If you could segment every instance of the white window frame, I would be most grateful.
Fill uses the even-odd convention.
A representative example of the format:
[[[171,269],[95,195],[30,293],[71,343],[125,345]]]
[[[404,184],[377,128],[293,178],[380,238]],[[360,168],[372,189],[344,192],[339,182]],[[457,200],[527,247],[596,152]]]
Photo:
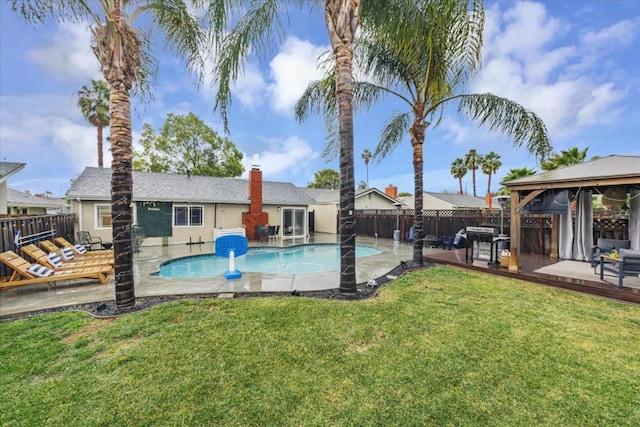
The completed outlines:
[[[204,205],[173,205],[172,213],[173,215],[172,226],[176,228],[195,227],[204,227]],[[187,218],[188,224],[184,225],[176,225],[176,208],[187,208]],[[201,212],[200,218],[202,223],[195,225],[192,224],[191,221],[192,216],[191,211],[194,208],[199,208]]]
[[[102,225],[98,213],[100,209],[105,207],[109,209],[109,218],[111,218],[111,211],[112,207],[111,204],[95,204],[94,207],[94,217],[95,229],[111,229],[113,225],[106,226]]]

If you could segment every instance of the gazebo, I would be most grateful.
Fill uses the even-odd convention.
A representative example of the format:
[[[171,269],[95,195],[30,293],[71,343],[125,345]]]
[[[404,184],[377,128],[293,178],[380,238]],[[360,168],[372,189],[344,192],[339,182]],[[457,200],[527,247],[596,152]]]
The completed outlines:
[[[592,194],[600,194],[619,205],[626,202],[630,193],[628,233],[632,249],[640,250],[640,156],[612,155],[579,164],[545,172],[503,183],[510,192],[511,196],[510,258],[509,271],[519,271],[518,256],[520,249],[521,212],[528,212],[552,214],[551,257],[569,258],[583,260],[590,256],[593,245],[593,217]],[[571,204],[575,200],[575,227],[572,223]]]

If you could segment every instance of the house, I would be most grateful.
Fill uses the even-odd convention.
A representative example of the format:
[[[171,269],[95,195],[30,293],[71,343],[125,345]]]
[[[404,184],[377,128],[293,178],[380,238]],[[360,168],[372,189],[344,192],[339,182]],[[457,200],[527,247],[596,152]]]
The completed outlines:
[[[307,237],[309,231],[308,218],[308,207],[316,202],[303,190],[290,183],[263,181],[261,170],[255,165],[249,173],[249,180],[133,171],[133,221],[145,235],[144,245],[173,244],[213,240],[213,230],[245,227],[248,239],[255,239],[255,225],[280,225],[280,237],[285,238]],[[72,211],[76,213],[78,219],[77,230],[87,231],[106,240],[112,240],[111,219],[111,169],[87,167],[74,182],[68,193]]]
[[[470,210],[485,209],[489,208],[484,198],[463,194],[428,192],[423,192],[423,209],[428,210]],[[415,196],[410,196],[404,200],[407,209],[415,209]]]
[[[61,213],[65,210],[66,206],[65,200],[60,198],[49,198],[42,194],[33,195],[8,188],[7,191],[7,212],[11,215],[40,215]]]
[[[26,164],[24,163],[4,162],[0,162],[0,215],[6,215],[8,212],[8,208],[7,204],[8,198],[8,192],[7,181],[9,177],[10,177],[24,168]]]
[[[338,233],[338,225],[337,221],[339,206],[340,194],[339,190],[333,190],[310,188],[304,188],[308,195],[317,201],[309,207],[314,219],[314,232],[334,233]],[[395,209],[399,202],[393,195],[394,188],[397,197],[397,191],[396,187],[390,186],[383,192],[375,188],[359,189],[355,191],[355,209],[360,210],[377,209],[375,210]]]

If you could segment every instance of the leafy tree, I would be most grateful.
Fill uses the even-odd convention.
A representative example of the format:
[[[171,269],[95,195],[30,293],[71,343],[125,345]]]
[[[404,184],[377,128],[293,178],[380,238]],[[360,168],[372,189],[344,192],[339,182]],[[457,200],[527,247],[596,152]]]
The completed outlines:
[[[203,176],[230,177],[236,177],[241,175],[244,169],[241,163],[243,155],[230,140],[219,135],[203,121],[194,114],[190,113],[186,116],[169,114],[159,133],[156,133],[150,125],[145,123],[143,127],[142,137],[140,142],[143,148],[142,152],[134,152],[133,170],[138,170],[158,172],[170,172]]]
[[[92,80],[92,86],[90,89],[84,84],[78,94],[78,105],[86,121],[97,128],[98,167],[103,168],[103,128],[109,126],[109,89],[107,83],[102,80]]]
[[[483,0],[473,0],[469,11],[469,0],[418,1],[414,0],[387,0],[383,9],[386,15],[386,23],[375,26],[363,26],[362,36],[353,45],[354,60],[367,80],[354,82],[354,101],[357,107],[367,108],[385,95],[390,95],[405,103],[408,110],[395,113],[387,122],[373,156],[381,159],[400,143],[408,128],[413,152],[415,208],[419,212],[423,206],[423,146],[426,128],[433,122],[437,125],[446,104],[457,104],[458,112],[512,137],[515,147],[526,143],[529,150],[544,159],[551,149],[546,129],[539,117],[513,101],[491,94],[465,94],[464,90],[469,78],[479,69],[484,22]],[[323,111],[326,120],[335,120],[335,106],[329,88],[333,79],[337,81],[343,78],[330,71],[324,80],[311,83],[299,101],[296,110],[298,117],[305,118],[311,111]],[[424,266],[423,256],[422,215],[414,215],[414,238],[413,265]]]
[[[484,174],[488,175],[488,182],[487,193],[491,193],[491,178],[493,174],[495,174],[502,164],[500,160],[500,155],[492,151],[483,157],[482,160],[481,169]]]
[[[459,183],[459,194],[464,194],[462,184],[462,180],[468,171],[467,167],[463,159],[457,158],[452,162],[450,171],[454,178],[458,179]]]
[[[353,100],[352,43],[360,23],[373,27],[389,24],[385,5],[388,0],[326,0],[322,3],[316,0],[300,0],[293,2],[278,0],[247,1],[243,0],[212,1],[208,13],[208,18],[212,23],[213,41],[220,46],[214,72],[214,83],[217,88],[215,108],[220,110],[224,126],[228,130],[227,111],[232,99],[231,94],[232,83],[237,79],[250,52],[259,56],[264,55],[267,49],[282,40],[287,9],[294,4],[311,10],[324,3],[324,18],[331,46],[337,76],[330,89],[337,120],[336,132],[339,136],[340,192],[340,243],[341,253],[340,292],[344,294],[357,293],[355,270],[355,201],[353,131]]]
[[[359,190],[366,189],[368,188],[367,183],[364,181],[362,179],[358,185],[357,189]]]
[[[477,153],[476,149],[470,149],[468,153],[465,156],[464,161],[467,168],[472,171],[472,175],[473,197],[477,196],[476,187],[476,170],[479,169],[483,161],[483,156]]]
[[[505,182],[533,175],[537,173],[536,169],[532,169],[527,167],[520,168],[514,168],[509,171],[505,177],[501,180],[501,184]],[[508,195],[509,191],[503,186],[498,190],[497,195]]]
[[[544,170],[551,170],[564,167],[582,163],[584,162],[587,156],[588,147],[583,150],[579,150],[577,147],[573,147],[567,150],[561,150],[561,154],[555,153],[551,156],[548,160],[541,163],[541,168]]]
[[[412,193],[408,192],[399,192],[398,195],[398,197],[408,197],[412,196]]]
[[[361,156],[364,161],[366,168],[366,188],[369,188],[369,182],[368,165],[370,160],[372,156],[372,153],[368,150],[370,149],[365,149],[362,154]]]
[[[188,69],[197,72],[202,69],[201,48],[205,46],[206,36],[196,16],[190,12],[194,2],[179,0],[103,0],[99,1],[77,0],[12,0],[12,9],[29,22],[40,24],[48,21],[88,23],[92,33],[92,48],[109,88],[109,105],[112,166],[111,193],[112,197],[112,229],[114,257],[115,296],[117,307],[122,308],[135,304],[132,240],[132,215],[131,204],[133,192],[132,171],[131,96],[134,89],[142,93],[148,93],[150,79],[155,71],[154,55],[151,48],[159,45],[186,61]],[[163,35],[163,43],[152,43],[151,37],[155,34]]]
[[[332,169],[327,168],[319,171],[314,174],[314,182],[308,183],[307,188],[318,188],[334,190],[340,188],[340,180],[341,176],[338,172]]]

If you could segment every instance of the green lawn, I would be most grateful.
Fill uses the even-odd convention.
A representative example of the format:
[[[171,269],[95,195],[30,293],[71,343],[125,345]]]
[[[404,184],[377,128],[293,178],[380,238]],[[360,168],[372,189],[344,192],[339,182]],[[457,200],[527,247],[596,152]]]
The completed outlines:
[[[0,323],[0,425],[118,426],[195,425],[383,425],[554,425],[640,425],[640,307],[498,277],[442,267],[409,274],[385,286],[376,299],[354,302],[300,298],[213,299],[180,301],[111,320],[95,320],[84,314],[68,312]]]

